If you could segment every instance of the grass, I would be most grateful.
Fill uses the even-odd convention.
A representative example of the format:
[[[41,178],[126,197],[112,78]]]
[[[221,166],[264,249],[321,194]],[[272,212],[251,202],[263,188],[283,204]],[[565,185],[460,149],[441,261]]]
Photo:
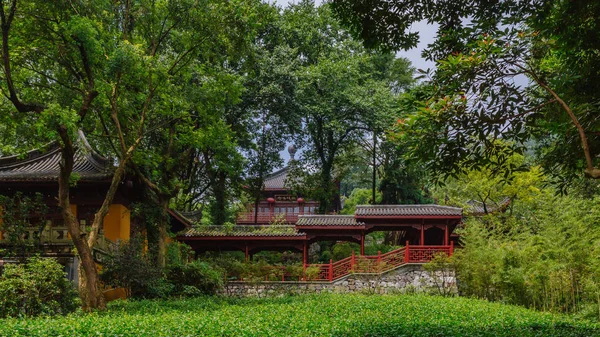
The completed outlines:
[[[444,298],[421,295],[349,295],[323,294],[319,295],[260,299],[237,299],[207,298],[161,301],[114,302],[109,305],[109,310],[101,313],[87,314],[80,313],[57,318],[12,319],[0,320],[0,336],[223,336],[450,336],[600,336],[600,325],[575,321],[566,316],[536,312],[518,307],[462,298]]]

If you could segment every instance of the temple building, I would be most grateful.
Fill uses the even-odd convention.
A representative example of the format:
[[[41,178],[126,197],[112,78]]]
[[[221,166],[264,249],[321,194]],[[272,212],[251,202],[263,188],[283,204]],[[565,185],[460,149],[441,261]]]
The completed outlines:
[[[261,199],[258,205],[258,212],[256,218],[256,225],[266,225],[274,221],[280,220],[292,225],[298,220],[298,216],[302,215],[315,214],[319,206],[318,202],[313,200],[307,199],[302,196],[295,193],[288,186],[289,179],[288,177],[289,167],[285,167],[265,177],[264,187]],[[240,214],[235,222],[240,225],[247,224],[255,224],[255,204],[249,204],[246,208],[246,212]]]
[[[57,204],[59,167],[61,160],[61,152],[58,144],[53,143],[40,150],[33,150],[21,156],[0,157],[0,195],[11,197],[18,192],[30,196],[41,193],[43,202],[47,205],[48,211],[43,217],[45,223],[32,223],[24,238],[38,244],[44,256],[56,257],[65,267],[71,279],[76,277],[77,258],[73,251],[73,245]],[[77,148],[73,172],[78,179],[70,191],[71,208],[79,221],[82,231],[93,222],[94,215],[101,205],[111,182],[113,166],[110,161],[93,151],[81,133]],[[119,188],[105,218],[94,253],[97,260],[101,260],[101,255],[106,253],[110,244],[120,240],[128,240],[130,236],[130,216],[129,205],[135,198],[135,192],[130,182],[124,181]],[[8,245],[8,239],[0,230],[0,247]],[[11,259],[0,255],[0,259]]]
[[[358,205],[354,215],[316,215],[319,203],[294,193],[289,186],[289,168],[285,167],[266,177],[263,194],[256,215],[254,205],[248,205],[246,212],[239,215],[235,226],[203,226],[198,222],[199,212],[178,212],[171,209],[171,231],[177,234],[176,239],[189,245],[198,253],[210,251],[243,251],[248,259],[254,254],[264,250],[301,252],[305,269],[310,263],[307,249],[311,244],[321,241],[346,241],[359,243],[360,247],[358,258],[367,261],[383,257],[364,257],[365,235],[377,231],[394,231],[400,234],[401,240],[406,245],[387,257],[396,265],[400,263],[421,263],[429,261],[436,252],[451,254],[457,237],[453,232],[462,221],[463,212],[461,208],[436,205]],[[32,223],[24,238],[37,243],[44,256],[55,257],[64,264],[71,278],[75,278],[78,262],[73,250],[73,245],[57,204],[59,166],[61,161],[61,152],[57,144],[50,144],[43,150],[33,150],[22,156],[0,157],[0,195],[11,197],[19,193],[26,195],[41,194],[49,210],[42,223]],[[112,178],[113,163],[93,151],[81,133],[73,172],[78,179],[70,191],[71,205],[83,231],[93,220],[94,215],[103,202]],[[110,246],[119,240],[129,240],[131,230],[129,209],[132,202],[139,199],[132,182],[124,178],[105,218],[93,254],[100,264],[104,255],[110,253]],[[322,269],[322,279],[332,281],[335,275],[332,260],[328,270]],[[9,242],[0,228],[0,248]]]

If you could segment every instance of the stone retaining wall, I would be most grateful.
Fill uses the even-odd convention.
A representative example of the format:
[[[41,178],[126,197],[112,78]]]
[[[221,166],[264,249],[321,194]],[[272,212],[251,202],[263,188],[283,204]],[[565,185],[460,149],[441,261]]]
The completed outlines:
[[[421,265],[412,264],[402,266],[397,269],[381,274],[352,274],[344,278],[331,282],[261,282],[257,283],[239,282],[229,282],[223,291],[224,295],[241,297],[256,296],[260,297],[267,296],[274,296],[284,294],[307,294],[325,292],[345,293],[356,292],[379,293],[414,292],[424,292],[428,291],[439,292],[441,286],[446,291],[455,291],[456,287],[454,272],[443,273],[439,272],[434,275],[423,269]]]

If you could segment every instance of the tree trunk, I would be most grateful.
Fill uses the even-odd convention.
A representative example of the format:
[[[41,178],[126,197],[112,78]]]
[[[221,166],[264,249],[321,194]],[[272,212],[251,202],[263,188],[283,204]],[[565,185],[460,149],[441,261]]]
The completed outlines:
[[[331,169],[332,165],[326,163],[323,167],[321,174],[321,185],[323,189],[323,194],[319,198],[319,212],[322,214],[326,214],[331,213],[334,209],[334,197],[332,194],[333,186],[331,175]]]
[[[158,236],[157,259],[157,266],[161,268],[166,268],[166,255],[168,235],[167,227],[168,219],[168,210],[169,198],[159,197],[159,204],[161,208],[161,214],[158,226]]]
[[[374,205],[376,204],[376,191],[377,171],[376,158],[377,140],[377,136],[375,130],[373,133],[373,151],[372,158],[373,162],[372,173],[372,200],[371,204]]]
[[[85,234],[80,231],[79,224],[71,209],[69,185],[70,177],[73,169],[74,159],[74,148],[72,143],[67,134],[67,130],[61,129],[61,137],[63,141],[62,160],[60,167],[59,181],[59,191],[58,200],[62,215],[80,259],[80,275],[79,292],[82,302],[82,310],[87,311],[105,308],[105,303],[103,295],[99,285],[98,273],[96,265],[93,259],[92,252],[85,239]]]
[[[214,223],[216,225],[223,225],[226,221],[226,174],[222,171],[218,171],[218,180],[214,183],[216,184],[215,193],[215,201],[216,205]]]

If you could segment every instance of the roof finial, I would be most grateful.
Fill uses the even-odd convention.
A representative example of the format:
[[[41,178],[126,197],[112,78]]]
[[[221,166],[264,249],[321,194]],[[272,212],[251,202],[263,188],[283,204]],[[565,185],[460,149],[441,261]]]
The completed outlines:
[[[290,155],[290,161],[295,160],[295,157],[294,159],[297,150],[293,144],[292,143],[289,147],[288,145],[288,152]]]

